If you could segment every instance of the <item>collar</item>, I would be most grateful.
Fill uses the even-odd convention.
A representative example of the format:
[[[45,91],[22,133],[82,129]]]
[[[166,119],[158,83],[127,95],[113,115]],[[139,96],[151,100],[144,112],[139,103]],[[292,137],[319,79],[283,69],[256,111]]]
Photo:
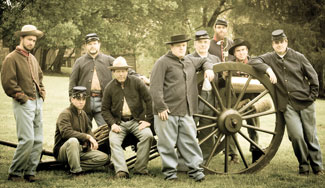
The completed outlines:
[[[210,55],[209,54],[208,52],[206,56],[201,56],[196,50],[193,55],[193,56],[198,57],[206,58]]]
[[[247,64],[250,58],[248,55],[247,58],[242,62],[237,59],[236,58],[236,62],[240,62],[246,64]]]
[[[180,59],[176,56],[170,51],[167,51],[169,52],[165,55],[168,57],[177,61],[185,60],[183,59],[185,58]]]
[[[87,53],[86,52],[86,57],[90,59],[99,59],[101,57],[101,53],[98,53],[96,57],[94,58],[90,55]]]
[[[76,115],[79,115],[78,110],[75,106],[71,103],[69,108],[72,113]]]
[[[127,84],[128,86],[129,81],[129,75],[127,75],[127,77],[124,83],[124,89]],[[119,86],[121,86],[121,84],[118,80],[114,78],[114,83]]]
[[[16,51],[26,57],[29,57],[29,52],[23,49],[19,46],[17,46],[16,49]]]
[[[274,51],[277,56],[278,57],[282,59],[289,53],[289,48],[287,48],[285,54],[284,55],[280,55]]]

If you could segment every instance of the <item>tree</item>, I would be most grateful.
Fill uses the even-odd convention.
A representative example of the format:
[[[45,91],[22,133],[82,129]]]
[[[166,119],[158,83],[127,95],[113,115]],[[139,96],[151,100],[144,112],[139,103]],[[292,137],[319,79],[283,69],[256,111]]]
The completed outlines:
[[[231,12],[231,18],[234,22],[234,32],[236,37],[243,37],[250,41],[253,45],[251,52],[256,55],[264,53],[271,50],[270,34],[273,30],[281,28],[284,29],[288,37],[290,47],[304,54],[311,62],[318,74],[320,83],[320,96],[325,98],[325,85],[324,81],[325,77],[324,71],[325,67],[323,62],[325,58],[325,34],[325,2],[321,0],[309,0],[287,1],[265,0],[234,0],[233,3],[236,4],[236,8]]]

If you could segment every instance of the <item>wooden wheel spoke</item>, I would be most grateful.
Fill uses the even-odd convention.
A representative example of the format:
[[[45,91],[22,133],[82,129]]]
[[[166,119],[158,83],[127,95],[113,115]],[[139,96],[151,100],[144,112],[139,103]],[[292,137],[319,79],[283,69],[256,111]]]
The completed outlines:
[[[220,107],[223,112],[225,109],[225,107],[221,98],[219,91],[216,87],[215,83],[214,82],[210,82],[212,83],[212,87],[215,93],[218,104]]]
[[[232,139],[233,139],[236,146],[238,150],[242,160],[246,168],[248,168],[248,164],[247,163],[244,155],[240,146],[236,137],[234,136],[236,135],[232,135]]]
[[[252,76],[249,76],[248,79],[245,84],[239,95],[237,100],[233,108],[236,109],[237,109],[239,103],[242,99],[247,89],[252,78]]]
[[[254,129],[254,130],[262,132],[267,133],[274,135],[278,134],[277,133],[272,131],[264,130],[266,129],[261,129],[261,128],[249,125],[244,125],[244,124],[241,126],[249,129]]]
[[[240,109],[238,111],[239,113],[243,113],[244,111],[250,107],[260,99],[264,96],[270,92],[267,90],[265,90],[256,97],[245,105]]]
[[[224,168],[224,172],[227,173],[228,171],[228,162],[229,148],[229,142],[230,144],[229,140],[230,136],[226,135],[225,136],[225,157]]]
[[[200,145],[212,136],[219,130],[217,129],[213,131],[208,135],[201,140],[199,141],[199,145]]]
[[[215,153],[217,148],[221,143],[220,142],[222,137],[222,133],[220,132],[219,131],[218,136],[216,143],[215,143],[211,152],[207,160],[204,165],[207,166],[208,166],[213,156],[217,154]]]
[[[254,118],[264,116],[271,114],[273,114],[277,112],[274,110],[270,110],[268,111],[257,113],[252,114],[243,116],[242,117],[243,120]]]
[[[264,155],[265,153],[265,151],[255,142],[240,131],[238,133],[243,137],[250,143],[260,150]]]
[[[206,105],[210,108],[218,115],[220,114],[220,111],[217,109],[206,100],[202,97],[203,96],[198,95],[199,99]]]
[[[228,74],[226,82],[226,95],[227,99],[226,104],[227,108],[230,108],[231,106],[232,90],[231,80],[232,78],[232,71],[228,71]]]
[[[197,117],[204,118],[212,120],[217,120],[217,117],[211,116],[200,114],[195,114],[192,116]]]
[[[201,130],[209,128],[216,127],[217,123],[213,123],[211,124],[206,125],[202,126],[199,126],[197,129],[197,131],[201,131]]]

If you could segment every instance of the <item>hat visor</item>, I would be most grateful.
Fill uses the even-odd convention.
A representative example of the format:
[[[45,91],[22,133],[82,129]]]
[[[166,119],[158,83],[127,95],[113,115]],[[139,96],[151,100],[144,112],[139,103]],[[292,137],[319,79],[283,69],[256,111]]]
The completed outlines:
[[[250,43],[246,41],[244,41],[231,47],[228,52],[229,52],[230,55],[234,55],[234,51],[236,47],[242,46],[246,46],[248,49],[249,51],[250,47]]]
[[[127,69],[133,67],[131,66],[120,66],[116,67],[118,66],[113,67],[115,66],[112,66],[108,67],[108,69],[115,70]]]
[[[165,42],[165,44],[174,44],[178,43],[187,42],[191,40],[192,39],[185,39],[176,41]]]
[[[19,31],[15,32],[15,35],[18,36],[36,36],[37,38],[41,38],[44,34],[42,31],[38,30],[34,30],[32,31]]]
[[[195,41],[206,39],[210,39],[210,37],[206,36],[208,37],[204,37],[196,38]]]

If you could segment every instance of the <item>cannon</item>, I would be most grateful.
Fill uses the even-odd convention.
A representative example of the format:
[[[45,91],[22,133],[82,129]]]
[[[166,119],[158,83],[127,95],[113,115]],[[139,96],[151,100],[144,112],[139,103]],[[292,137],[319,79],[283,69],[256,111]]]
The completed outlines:
[[[205,143],[208,139],[213,138],[215,143],[211,145],[211,150],[207,160],[204,161],[202,165],[206,173],[221,174],[232,174],[253,173],[259,171],[269,164],[276,153],[281,143],[284,133],[285,123],[282,114],[276,110],[277,106],[274,86],[269,80],[268,76],[258,72],[250,66],[245,64],[232,62],[214,64],[213,70],[216,75],[228,75],[223,78],[224,84],[222,90],[215,81],[211,82],[213,93],[217,102],[215,104],[211,104],[199,95],[199,101],[203,102],[207,107],[214,111],[214,115],[195,114],[194,117],[209,119],[213,121],[211,124],[202,126],[198,125],[197,132],[207,129],[212,131],[204,138],[199,140],[199,144]],[[94,131],[96,138],[102,151],[109,153],[108,144],[108,127],[101,127]],[[239,164],[234,164],[230,163],[229,158],[229,148],[232,141],[239,154]],[[56,167],[61,167],[65,165],[54,161],[41,161],[38,170],[49,169]],[[131,135],[125,139],[123,147],[132,146],[133,150],[136,150],[136,138]],[[261,126],[257,127],[244,123],[251,118],[261,118]],[[160,156],[159,155],[155,141],[150,149],[150,160]],[[247,133],[247,130],[255,130],[261,138],[259,142],[253,141]],[[244,94],[251,92],[258,93],[252,100],[243,100]],[[127,165],[131,169],[135,163],[136,157],[132,155],[127,161]],[[260,154],[256,160],[250,160],[254,157],[250,149],[252,145]],[[198,87],[201,86],[204,79],[202,73],[197,73],[197,79]],[[0,144],[16,148],[16,144],[1,141]],[[232,75],[238,72],[246,76],[238,79]],[[43,150],[42,155],[54,156],[52,152]],[[264,102],[260,101],[268,101],[266,107],[258,108],[257,106]]]

